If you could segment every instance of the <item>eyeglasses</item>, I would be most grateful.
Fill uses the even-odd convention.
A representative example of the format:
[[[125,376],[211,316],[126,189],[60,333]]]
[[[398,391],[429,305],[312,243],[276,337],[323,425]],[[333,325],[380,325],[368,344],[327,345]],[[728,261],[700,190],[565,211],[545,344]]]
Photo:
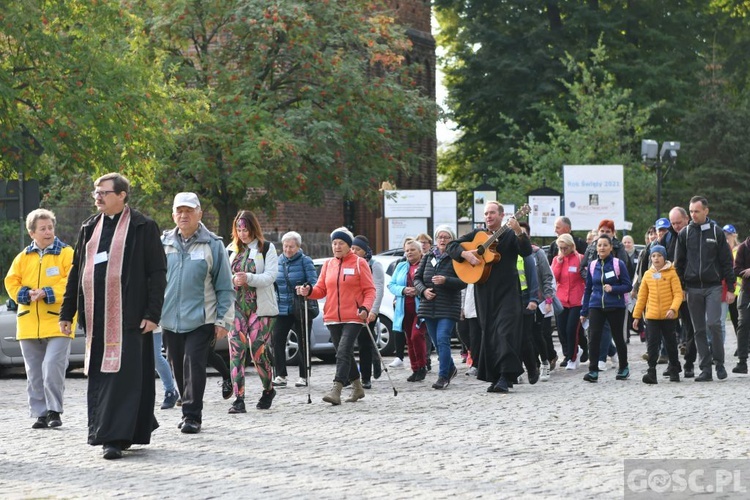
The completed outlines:
[[[450,240],[453,239],[449,236],[443,235],[441,235],[436,238],[438,240]]]
[[[92,197],[92,198],[96,199],[98,198],[102,198],[111,193],[115,193],[117,191],[111,190],[103,190],[99,191],[93,191],[90,193]]]

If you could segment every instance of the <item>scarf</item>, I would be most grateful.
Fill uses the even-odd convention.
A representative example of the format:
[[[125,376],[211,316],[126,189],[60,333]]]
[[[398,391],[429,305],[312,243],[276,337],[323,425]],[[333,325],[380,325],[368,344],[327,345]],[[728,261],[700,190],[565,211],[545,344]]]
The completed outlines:
[[[120,371],[123,328],[121,275],[124,258],[125,244],[130,224],[130,209],[126,205],[116,227],[108,253],[106,276],[105,280],[104,333],[104,350],[101,367],[101,373],[115,373]],[[95,257],[98,250],[105,215],[103,213],[85,249],[85,261],[82,281],[86,320],[86,350],[84,372],[88,374],[93,333],[94,317],[94,283]]]

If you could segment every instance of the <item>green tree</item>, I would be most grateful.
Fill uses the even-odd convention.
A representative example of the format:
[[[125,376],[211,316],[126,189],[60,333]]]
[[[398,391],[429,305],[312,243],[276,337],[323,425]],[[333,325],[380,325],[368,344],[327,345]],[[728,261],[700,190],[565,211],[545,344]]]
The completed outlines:
[[[576,121],[576,110],[568,108],[565,99],[566,89],[560,82],[568,70],[561,62],[568,53],[577,60],[583,60],[602,35],[610,55],[604,65],[622,88],[633,89],[627,99],[641,109],[662,101],[666,104],[652,111],[650,122],[656,132],[674,137],[681,120],[692,107],[699,93],[700,70],[717,46],[732,60],[735,68],[746,67],[736,78],[735,84],[747,84],[741,76],[747,74],[745,53],[733,45],[748,34],[746,22],[729,7],[712,4],[729,3],[692,0],[667,0],[656,2],[637,2],[618,0],[547,2],[532,3],[524,0],[435,0],[441,32],[437,42],[447,51],[443,61],[452,117],[462,134],[451,153],[440,158],[440,171],[470,169],[463,175],[474,180],[486,173],[513,168],[531,169],[531,164],[517,161],[515,144],[530,131],[541,137],[550,132],[548,112],[571,125]]]
[[[53,0],[49,1],[14,0],[2,2],[0,10],[0,175],[8,177],[19,171],[29,175],[41,176],[50,169],[63,173],[86,172],[91,174],[109,170],[120,170],[143,183],[152,182],[159,157],[166,155],[171,145],[170,137],[172,102],[170,91],[155,63],[156,54],[147,47],[142,22],[114,1]]]
[[[685,118],[682,128],[683,145],[674,168],[670,174],[667,196],[671,206],[677,205],[687,207],[689,199],[695,195],[704,195],[708,200],[711,211],[709,216],[721,224],[734,224],[743,236],[750,232],[750,216],[745,209],[747,202],[746,186],[750,185],[750,145],[745,134],[750,128],[750,92],[735,93],[724,77],[724,71],[720,64],[716,63],[707,66],[701,88],[702,94],[695,107]]]
[[[373,195],[382,180],[393,181],[399,171],[411,172],[420,158],[410,147],[433,130],[436,116],[435,104],[421,95],[406,59],[410,46],[404,32],[377,2],[359,0],[337,1],[196,0],[137,3],[143,15],[150,19],[149,32],[154,45],[171,53],[164,67],[169,78],[202,93],[207,105],[192,127],[177,135],[178,150],[170,160],[173,168],[163,171],[162,181],[178,179],[184,189],[194,190],[212,203],[219,215],[219,234],[228,235],[234,215],[240,207],[273,211],[278,201],[322,202],[325,190],[335,190],[350,199]]]
[[[532,133],[528,134],[514,151],[520,160],[518,164],[512,164],[509,172],[499,171],[492,183],[501,187],[500,198],[520,204],[524,202],[523,194],[546,183],[550,187],[563,192],[562,166],[566,164],[575,165],[624,165],[626,218],[634,223],[633,230],[637,233],[644,232],[654,219],[652,208],[655,204],[655,175],[635,160],[634,149],[640,145],[640,139],[649,133],[648,121],[653,107],[637,109],[630,99],[631,90],[620,88],[612,74],[605,69],[606,51],[601,43],[592,51],[589,61],[577,61],[569,54],[562,62],[571,77],[560,82],[567,92],[565,100],[567,110],[562,114],[575,116],[572,123],[551,111],[547,119],[547,129],[551,130],[543,138]]]

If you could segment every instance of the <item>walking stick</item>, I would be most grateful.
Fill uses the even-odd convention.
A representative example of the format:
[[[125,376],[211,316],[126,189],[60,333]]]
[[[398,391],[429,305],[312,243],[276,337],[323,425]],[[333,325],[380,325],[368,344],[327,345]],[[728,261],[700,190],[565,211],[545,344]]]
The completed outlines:
[[[311,368],[309,324],[309,320],[307,304],[307,300],[306,296],[303,303],[304,311],[304,322],[303,331],[305,346],[305,360],[307,364],[306,369],[307,400],[307,404],[311,404],[311,390],[310,386]]]
[[[369,335],[371,342],[372,340],[373,347],[388,378],[392,386],[394,397],[398,396],[398,392],[390,376],[388,369],[383,360],[382,356],[378,347],[373,333],[370,328],[369,324],[365,319],[365,324],[367,328]]]

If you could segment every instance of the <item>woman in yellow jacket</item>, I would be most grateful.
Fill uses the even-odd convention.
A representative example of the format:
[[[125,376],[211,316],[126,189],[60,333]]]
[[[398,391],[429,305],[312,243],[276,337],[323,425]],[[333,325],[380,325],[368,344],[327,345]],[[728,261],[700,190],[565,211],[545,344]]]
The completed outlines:
[[[643,376],[643,382],[649,384],[657,384],[656,368],[661,341],[663,337],[669,360],[668,372],[672,382],[679,382],[680,367],[677,350],[677,341],[675,331],[679,308],[683,300],[683,294],[680,280],[671,262],[666,260],[667,254],[666,248],[660,245],[654,245],[650,251],[651,267],[645,272],[639,291],[636,304],[633,313],[633,327],[637,332],[640,319],[643,315],[645,309],[646,330],[648,341],[648,369],[647,374]]]
[[[26,227],[33,242],[16,256],[5,279],[5,286],[10,296],[18,303],[17,324],[17,338],[20,342],[27,378],[27,391],[31,417],[37,418],[31,428],[59,427],[62,423],[64,382],[73,334],[69,335],[62,334],[57,320],[73,258],[73,249],[55,236],[55,216],[50,210],[36,209],[27,216]]]

